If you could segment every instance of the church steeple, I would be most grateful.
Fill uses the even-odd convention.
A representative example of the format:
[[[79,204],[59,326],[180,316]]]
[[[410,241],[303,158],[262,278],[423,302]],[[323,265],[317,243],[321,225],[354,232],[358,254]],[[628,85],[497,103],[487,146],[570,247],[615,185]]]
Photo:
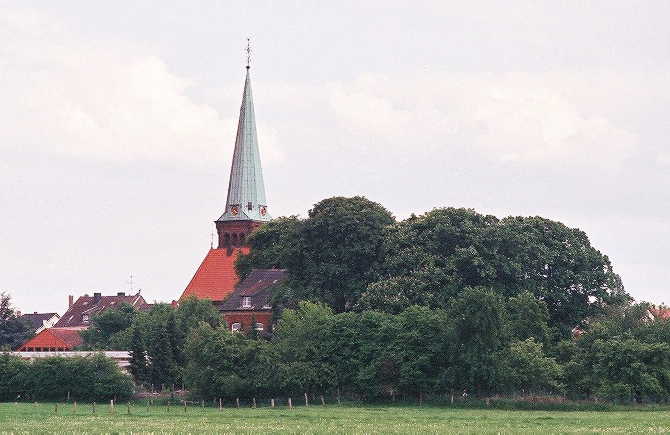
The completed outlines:
[[[266,221],[270,220],[267,210],[267,204],[258,143],[254,109],[249,69],[247,69],[246,77],[231,168],[225,212],[217,221],[243,220]]]
[[[258,225],[271,219],[268,210],[258,143],[250,76],[249,56],[250,50],[247,46],[247,58],[246,75],[233,156],[231,167],[225,210],[216,222],[217,232],[219,236],[219,248],[244,245],[245,236]]]

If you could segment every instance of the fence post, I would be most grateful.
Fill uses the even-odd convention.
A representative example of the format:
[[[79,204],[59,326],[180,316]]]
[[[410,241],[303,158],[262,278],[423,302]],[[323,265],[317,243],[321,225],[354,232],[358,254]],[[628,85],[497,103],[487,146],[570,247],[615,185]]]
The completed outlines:
[[[323,394],[321,395],[320,396],[322,406],[325,406],[325,400]]]
[[[239,408],[240,406],[239,398],[236,398],[236,407]]]
[[[339,406],[341,404],[340,395],[340,388],[338,385],[337,392],[337,402]]]
[[[114,402],[112,398],[110,401],[110,413],[113,414],[114,412]]]
[[[275,406],[275,402],[273,397],[271,400],[271,408],[274,408]]]
[[[55,403],[54,412],[56,414],[58,414],[58,405],[59,404]]]
[[[95,414],[96,414],[95,406],[96,404],[94,401],[92,404],[92,413]]]
[[[222,400],[223,399],[219,398],[219,410],[222,410],[223,407]]]
[[[201,407],[204,408],[204,399],[202,399],[201,402]]]
[[[130,406],[130,402],[127,402],[127,414],[130,415],[131,413]]]
[[[183,400],[184,412],[185,414],[187,411],[187,407],[186,402],[187,401]]]
[[[292,400],[289,396],[288,400],[288,404],[290,409],[292,409],[293,405],[292,407]]]
[[[255,396],[252,400],[252,408],[256,408],[256,401]]]
[[[75,415],[77,411],[77,403],[78,402],[74,401],[74,411]]]
[[[67,397],[66,401],[69,402],[70,400],[70,391],[67,392]]]
[[[308,396],[306,392],[304,394],[305,402],[305,406],[308,407],[309,407],[309,405]]]

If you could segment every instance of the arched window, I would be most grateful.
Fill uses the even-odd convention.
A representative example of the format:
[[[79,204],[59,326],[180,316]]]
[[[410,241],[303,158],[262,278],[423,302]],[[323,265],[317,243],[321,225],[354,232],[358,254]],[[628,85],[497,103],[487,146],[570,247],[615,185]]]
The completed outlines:
[[[237,322],[236,322],[231,325],[231,331],[236,332],[240,331],[241,329],[241,323]]]
[[[262,331],[264,330],[264,326],[263,323],[257,322],[256,324],[255,322],[254,329],[257,331]]]

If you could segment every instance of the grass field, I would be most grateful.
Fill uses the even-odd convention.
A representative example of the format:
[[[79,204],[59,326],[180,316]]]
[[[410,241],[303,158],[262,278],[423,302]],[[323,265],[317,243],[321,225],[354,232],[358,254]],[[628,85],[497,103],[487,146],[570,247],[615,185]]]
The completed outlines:
[[[139,433],[143,432],[166,433],[178,432],[193,433],[365,433],[420,433],[471,432],[508,433],[521,432],[670,432],[670,411],[633,408],[627,411],[535,411],[476,409],[464,409],[430,406],[319,406],[288,408],[225,409],[190,407],[184,412],[184,407],[160,407],[132,406],[128,416],[126,404],[118,404],[111,415],[109,405],[98,405],[93,416],[91,404],[79,404],[76,411],[72,405],[58,404],[58,415],[54,414],[54,404],[24,404],[2,403],[0,407],[0,433],[32,433],[36,432],[77,433],[103,432],[108,433]]]

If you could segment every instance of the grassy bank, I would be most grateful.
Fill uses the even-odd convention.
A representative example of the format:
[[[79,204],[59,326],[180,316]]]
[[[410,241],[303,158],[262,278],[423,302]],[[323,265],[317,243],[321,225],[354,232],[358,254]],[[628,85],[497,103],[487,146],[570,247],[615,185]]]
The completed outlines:
[[[164,432],[275,433],[410,433],[422,432],[435,433],[472,431],[477,432],[606,432],[665,432],[670,431],[670,412],[658,409],[635,407],[606,411],[541,411],[451,408],[432,406],[318,406],[289,408],[225,408],[221,411],[214,408],[191,406],[184,410],[183,406],[158,406],[130,405],[130,416],[126,404],[116,405],[113,414],[108,405],[96,405],[95,415],[91,404],[65,405],[59,403],[56,415],[55,404],[22,404],[0,403],[0,432],[60,432],[78,433],[104,432],[113,433]]]

